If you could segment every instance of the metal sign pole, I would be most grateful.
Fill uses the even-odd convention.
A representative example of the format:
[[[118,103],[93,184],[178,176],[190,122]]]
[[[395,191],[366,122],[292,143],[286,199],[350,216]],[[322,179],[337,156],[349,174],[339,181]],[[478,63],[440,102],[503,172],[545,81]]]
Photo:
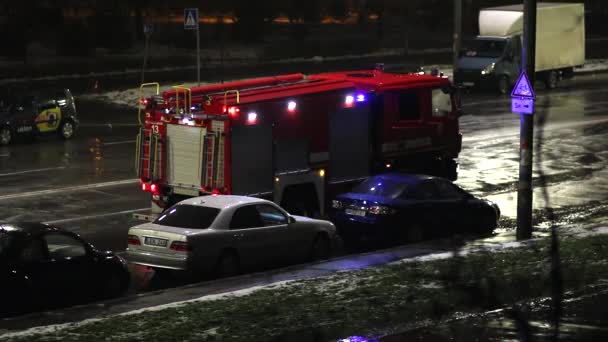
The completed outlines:
[[[197,78],[198,86],[200,86],[200,47],[199,24],[198,16],[197,14],[196,33],[196,39],[197,59]]]
[[[516,235],[518,240],[528,239],[532,237],[532,210],[533,198],[532,175],[534,118],[532,105],[532,112],[528,114],[520,114],[520,159],[517,204],[517,228]],[[522,62],[525,63],[522,67],[522,71],[525,71],[529,78],[529,82],[533,93],[533,88],[535,80],[535,58],[536,36],[536,24],[537,0],[524,0],[524,41],[522,53]]]
[[[462,0],[454,0],[454,23],[453,46],[453,71],[455,72],[457,68],[460,51],[461,47],[462,23]]]

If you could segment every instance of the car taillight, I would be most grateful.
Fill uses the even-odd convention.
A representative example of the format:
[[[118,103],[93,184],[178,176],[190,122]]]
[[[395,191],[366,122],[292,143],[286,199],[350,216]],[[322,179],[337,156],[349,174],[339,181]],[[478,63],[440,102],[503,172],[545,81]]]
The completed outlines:
[[[173,241],[169,249],[180,252],[187,252],[190,250],[187,242],[177,241]]]
[[[332,200],[332,208],[337,209],[339,209],[343,208],[343,203],[341,201],[337,200]]]
[[[160,193],[160,186],[157,184],[154,183],[150,185],[150,191],[155,195],[159,195]]]
[[[395,210],[389,207],[383,206],[372,206],[367,209],[367,211],[370,213],[376,215],[390,215],[395,213]]]
[[[128,245],[141,245],[141,243],[139,237],[134,235],[128,235]]]

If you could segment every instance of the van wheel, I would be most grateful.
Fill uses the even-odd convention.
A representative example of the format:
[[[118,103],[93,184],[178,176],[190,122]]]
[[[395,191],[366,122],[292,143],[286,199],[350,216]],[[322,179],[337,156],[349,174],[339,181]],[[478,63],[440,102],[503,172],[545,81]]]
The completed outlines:
[[[3,127],[1,128],[0,129],[0,146],[10,144],[10,143],[12,139],[12,134],[11,130],[7,127]]]
[[[509,78],[505,75],[503,75],[499,77],[498,84],[498,90],[501,95],[507,95],[510,89],[510,85]]]
[[[235,252],[231,251],[225,251],[219,258],[215,268],[215,272],[216,276],[221,277],[225,277],[237,275],[239,272],[239,259]]]
[[[557,72],[558,71],[552,70],[547,73],[545,79],[545,85],[547,89],[554,89],[557,87],[559,80],[559,76]]]
[[[70,139],[74,136],[75,132],[75,127],[74,123],[70,120],[68,120],[63,123],[60,127],[59,132],[60,137],[66,140]]]

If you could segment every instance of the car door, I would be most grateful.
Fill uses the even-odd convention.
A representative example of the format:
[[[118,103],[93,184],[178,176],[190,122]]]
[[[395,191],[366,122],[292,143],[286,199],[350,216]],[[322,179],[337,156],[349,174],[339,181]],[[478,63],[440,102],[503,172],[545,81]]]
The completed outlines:
[[[438,191],[438,201],[442,207],[444,219],[443,226],[444,230],[443,232],[447,234],[457,233],[465,231],[470,222],[470,218],[473,213],[471,212],[466,200],[466,196],[464,192],[449,181],[442,179],[435,179],[432,181],[436,184]]]
[[[272,261],[278,264],[288,263],[297,260],[303,245],[307,244],[308,242],[303,235],[305,232],[294,225],[290,227],[287,215],[273,204],[261,204],[256,206],[262,222],[268,235],[268,247],[273,249]]]
[[[255,204],[249,204],[236,209],[231,219],[230,226],[233,242],[233,246],[237,249],[242,267],[247,268],[253,268],[266,265],[279,255],[272,244],[271,227],[265,227],[261,219]]]
[[[411,204],[408,206],[408,210],[404,212],[406,222],[413,222],[422,226],[425,230],[425,235],[429,235],[437,232],[443,224],[445,219],[443,216],[444,209],[442,203],[438,199],[438,191],[435,184],[429,180],[423,180],[417,184],[411,192],[406,195]]]

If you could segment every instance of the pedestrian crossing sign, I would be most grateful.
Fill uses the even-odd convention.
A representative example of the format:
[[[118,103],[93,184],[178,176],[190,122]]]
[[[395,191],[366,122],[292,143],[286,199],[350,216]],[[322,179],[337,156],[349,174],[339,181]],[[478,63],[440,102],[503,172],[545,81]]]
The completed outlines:
[[[516,98],[527,98],[534,99],[535,95],[533,89],[525,71],[522,71],[511,93],[511,97]]]
[[[198,26],[198,8],[185,8],[184,11],[184,28],[187,29],[196,29]]]

